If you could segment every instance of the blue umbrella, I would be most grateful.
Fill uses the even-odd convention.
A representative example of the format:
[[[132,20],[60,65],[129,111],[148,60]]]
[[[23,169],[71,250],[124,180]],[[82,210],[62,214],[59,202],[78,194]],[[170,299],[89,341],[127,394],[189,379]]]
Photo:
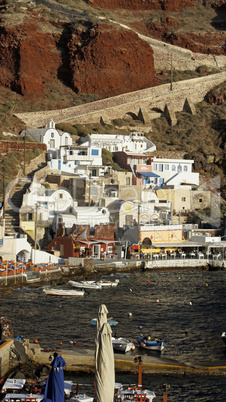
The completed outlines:
[[[47,381],[45,389],[43,402],[51,401],[54,402],[64,402],[65,398],[64,391],[64,375],[63,368],[66,364],[63,358],[54,353],[54,359],[51,364],[52,367],[48,378]]]

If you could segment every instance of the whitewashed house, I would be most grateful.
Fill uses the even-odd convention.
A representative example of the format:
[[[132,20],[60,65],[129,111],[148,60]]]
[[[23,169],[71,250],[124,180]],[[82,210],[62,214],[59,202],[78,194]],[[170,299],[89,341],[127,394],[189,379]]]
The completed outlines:
[[[52,119],[47,125],[47,127],[34,129],[27,129],[25,134],[25,130],[22,131],[20,135],[24,137],[25,135],[31,139],[37,142],[46,144],[47,148],[47,154],[48,160],[52,160],[50,159],[55,158],[58,156],[58,151],[60,147],[72,145],[72,138],[70,134],[66,132],[62,132],[58,131],[55,127],[55,123]]]
[[[152,160],[152,172],[159,176],[154,179],[154,183],[159,187],[162,187],[163,184],[169,186],[178,186],[182,185],[193,186],[199,186],[199,173],[192,172],[192,166],[195,160],[177,159],[172,159],[158,158],[154,157]]]
[[[128,152],[143,153],[148,152],[152,152],[156,150],[156,146],[149,140],[145,137],[143,132],[133,132],[129,135],[107,134],[90,134],[82,138],[81,139],[81,146],[95,146],[100,148],[104,148],[112,152],[122,152],[120,151]]]
[[[74,145],[69,145],[65,146],[61,146],[58,153],[58,157],[56,159],[52,159],[48,162],[48,166],[52,169],[61,171],[63,173],[67,173],[85,176],[103,176],[106,168],[102,166],[102,149],[97,147],[89,147]]]
[[[107,208],[104,207],[94,206],[87,207],[89,206],[85,207],[76,207],[75,213],[73,215],[69,214],[59,214],[57,217],[57,225],[62,224],[65,228],[66,229],[71,229],[73,225],[85,225],[90,226],[91,229],[94,229],[95,225],[103,224],[107,224],[110,223],[110,214]]]
[[[56,232],[57,224],[57,216],[60,214],[70,214],[71,216],[75,215],[75,212],[77,205],[68,191],[64,189],[52,190],[47,189],[39,183],[32,182],[31,186],[24,195],[22,205],[19,212],[20,214],[20,227],[34,239],[38,242],[38,240],[43,239],[46,231],[47,230],[52,232],[52,234]]]

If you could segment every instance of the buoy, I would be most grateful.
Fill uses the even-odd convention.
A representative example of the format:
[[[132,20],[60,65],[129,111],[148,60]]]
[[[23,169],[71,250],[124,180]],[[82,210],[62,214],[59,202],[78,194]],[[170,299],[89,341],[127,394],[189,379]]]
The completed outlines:
[[[157,299],[156,302],[159,303],[159,299]]]
[[[130,292],[132,292],[132,289],[130,289]]]
[[[69,344],[73,344],[73,341],[69,341]]]
[[[185,329],[185,334],[188,334],[188,329]]]
[[[148,284],[150,284],[150,280],[148,280]]]
[[[128,312],[128,316],[131,317],[132,315],[131,311],[129,314]]]
[[[191,302],[188,304],[192,305],[192,302]]]
[[[60,345],[62,345],[62,342],[60,342]]]
[[[36,343],[37,345],[38,341],[37,338],[36,340],[35,338],[34,343]]]
[[[62,308],[61,304],[59,307],[60,308]]]
[[[141,325],[140,324],[139,329],[142,329],[144,327]]]
[[[148,336],[148,340],[151,340],[151,338],[152,337]]]
[[[181,279],[179,276],[179,281]]]
[[[206,283],[206,287],[208,287],[208,283]]]
[[[74,342],[74,345],[76,345],[76,341],[74,340],[73,344]]]

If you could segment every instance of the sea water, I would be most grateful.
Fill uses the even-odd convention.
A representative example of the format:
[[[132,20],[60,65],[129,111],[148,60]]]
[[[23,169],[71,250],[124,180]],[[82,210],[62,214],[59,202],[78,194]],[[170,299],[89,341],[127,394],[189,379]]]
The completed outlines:
[[[100,304],[106,304],[109,312],[108,317],[112,317],[119,322],[115,328],[116,336],[125,336],[136,343],[137,337],[142,333],[162,340],[167,344],[162,356],[180,361],[189,365],[216,366],[226,366],[226,347],[221,339],[221,333],[226,330],[226,271],[210,272],[206,271],[148,272],[134,273],[111,276],[112,280],[119,278],[119,285],[114,288],[104,288],[100,290],[90,290],[82,297],[59,297],[49,296],[44,293],[42,288],[30,289],[24,288],[15,290],[9,295],[1,296],[1,316],[6,316],[10,319],[14,329],[14,335],[33,340],[37,338],[42,348],[83,348],[94,349],[96,329],[90,324],[92,318],[96,318]],[[226,401],[226,377],[194,376],[171,376],[149,375],[143,374],[143,384],[148,388],[154,391],[158,397],[155,401],[162,400],[162,384],[170,385],[168,392],[168,401]],[[116,381],[126,383],[137,383],[137,378],[133,375],[116,375]],[[85,383],[79,376],[73,375],[73,382]],[[93,384],[93,376],[86,376],[86,382]],[[143,350],[136,349],[135,354],[149,353]]]

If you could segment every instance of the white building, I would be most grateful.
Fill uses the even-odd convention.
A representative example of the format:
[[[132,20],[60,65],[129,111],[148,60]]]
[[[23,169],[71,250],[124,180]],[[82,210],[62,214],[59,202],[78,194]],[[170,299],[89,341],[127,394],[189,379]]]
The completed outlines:
[[[81,138],[81,146],[95,146],[100,148],[104,148],[112,152],[122,151],[127,152],[143,153],[148,152],[152,152],[156,150],[156,146],[149,140],[145,137],[143,132],[133,132],[129,135],[105,134],[91,134]]]
[[[194,160],[178,159],[172,159],[156,158],[154,157],[152,161],[152,171],[159,176],[154,179],[155,185],[161,188],[163,184],[169,186],[178,186],[182,185],[193,186],[199,186],[199,173],[192,172],[192,165],[194,162]]]
[[[57,170],[61,171],[63,173],[67,173],[88,176],[91,174],[91,176],[103,176],[106,168],[102,166],[102,149],[97,147],[91,147],[72,145],[67,146],[62,146],[59,150],[57,157],[52,159],[48,161],[48,165],[50,169]]]
[[[55,233],[57,222],[57,216],[60,214],[70,214],[74,216],[77,205],[68,191],[63,189],[59,189],[55,191],[47,189],[39,183],[32,182],[31,186],[24,195],[22,205],[20,209],[20,224],[21,228],[33,238],[37,237],[37,240],[43,237],[45,228],[51,228]]]
[[[65,228],[66,229],[71,229],[73,225],[89,225],[91,229],[92,228],[94,228],[96,224],[97,225],[102,224],[106,224],[110,223],[110,214],[107,208],[103,207],[94,206],[88,207],[76,207],[76,211],[73,215],[69,214],[59,214],[57,218],[57,225],[62,224]]]
[[[48,124],[47,127],[34,129],[27,129],[25,134],[25,130],[22,131],[20,135],[24,137],[25,135],[33,140],[37,142],[46,144],[48,157],[50,159],[55,156],[56,158],[57,152],[62,146],[67,146],[72,145],[72,138],[70,134],[66,132],[62,132],[58,131],[55,127],[55,123],[52,119]]]

